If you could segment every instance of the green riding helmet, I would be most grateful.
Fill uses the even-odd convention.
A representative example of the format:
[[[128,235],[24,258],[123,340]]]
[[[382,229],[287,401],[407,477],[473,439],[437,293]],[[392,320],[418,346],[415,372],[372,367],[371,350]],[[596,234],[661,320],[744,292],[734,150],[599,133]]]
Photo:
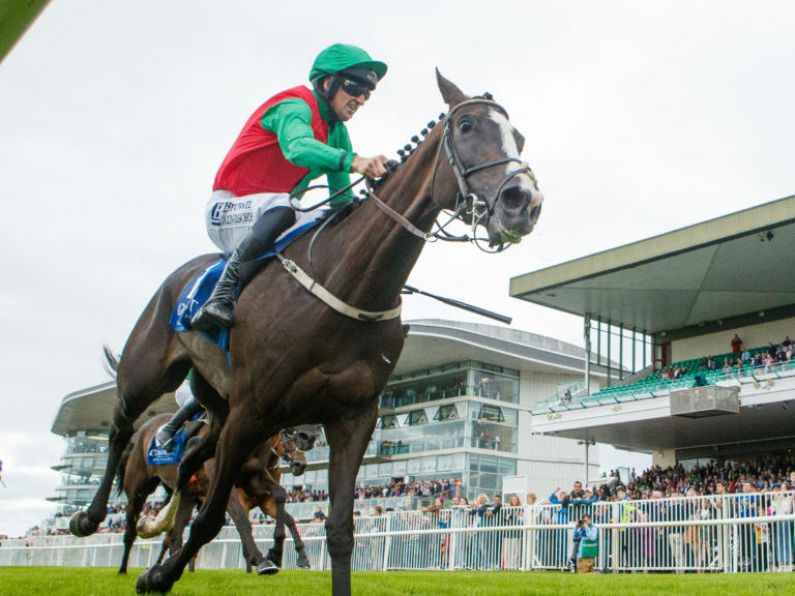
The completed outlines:
[[[375,84],[383,78],[387,71],[387,66],[384,62],[373,60],[365,50],[352,45],[338,43],[330,46],[319,53],[312,66],[308,80],[313,82],[323,77],[352,70],[356,78],[363,79],[370,84],[371,89],[375,89]],[[375,81],[369,76],[363,75],[367,70],[375,74]]]

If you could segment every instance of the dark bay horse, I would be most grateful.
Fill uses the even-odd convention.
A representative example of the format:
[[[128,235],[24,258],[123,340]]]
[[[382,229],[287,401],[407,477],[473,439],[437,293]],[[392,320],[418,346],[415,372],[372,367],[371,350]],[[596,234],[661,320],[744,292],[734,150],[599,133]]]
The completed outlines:
[[[326,526],[334,595],[350,594],[350,566],[353,543],[353,496],[357,472],[377,419],[377,400],[401,353],[404,337],[399,315],[400,293],[425,244],[424,232],[430,232],[443,208],[453,210],[486,230],[490,244],[517,241],[534,228],[543,200],[531,170],[518,158],[525,140],[509,122],[506,111],[489,97],[469,98],[437,72],[437,81],[449,112],[397,169],[348,216],[327,227],[315,239],[311,263],[307,257],[311,237],[300,238],[285,251],[285,257],[310,273],[337,300],[367,311],[392,311],[387,315],[346,316],[307,292],[276,260],[255,275],[240,295],[230,347],[230,361],[196,332],[174,333],[167,321],[181,291],[198,272],[217,259],[217,254],[193,259],[169,276],[145,309],[128,340],[118,371],[119,401],[114,412],[107,466],[103,481],[87,511],[74,515],[70,527],[76,535],[92,534],[105,515],[107,499],[118,462],[136,420],[157,397],[178,387],[192,364],[198,372],[191,377],[195,396],[215,414],[208,436],[187,453],[180,468],[175,497],[201,462],[215,454],[217,470],[185,546],[161,566],[154,566],[139,577],[136,587],[140,593],[168,591],[196,551],[219,532],[230,493],[240,477],[245,462],[259,442],[283,428],[306,423],[323,423],[330,450],[329,487],[332,502]]]
[[[292,517],[284,511],[284,505],[274,498],[274,483],[279,483],[281,476],[279,461],[283,458],[290,466],[291,472],[296,476],[302,475],[306,467],[306,458],[298,446],[295,432],[276,434],[257,448],[245,467],[246,486],[250,494],[241,488],[231,494],[227,509],[240,534],[247,572],[254,566],[261,575],[276,572],[281,564],[284,524],[290,529],[298,554],[298,567],[310,567],[303,544]],[[162,483],[170,496],[178,478],[177,465],[152,466],[147,464],[146,453],[158,429],[170,419],[170,414],[161,414],[150,419],[138,429],[122,455],[119,471],[119,489],[125,492],[128,502],[126,514],[127,522],[124,538],[124,549],[119,573],[126,573],[129,556],[136,537],[140,514],[149,495]],[[173,528],[168,532],[157,561],[161,561],[167,549],[174,552],[182,546],[182,535],[195,507],[203,501],[214,469],[214,460],[210,459],[193,477],[183,493],[175,514]],[[277,522],[274,534],[275,544],[265,559],[253,539],[248,513],[255,507],[259,507]],[[316,432],[309,426],[301,431],[307,437]]]

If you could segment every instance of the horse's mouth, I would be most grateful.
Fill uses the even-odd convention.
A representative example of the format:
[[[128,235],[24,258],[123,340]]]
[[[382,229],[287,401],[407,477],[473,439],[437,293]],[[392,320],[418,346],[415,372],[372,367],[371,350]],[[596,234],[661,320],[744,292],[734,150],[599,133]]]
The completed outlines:
[[[540,213],[540,206],[533,209],[526,217],[518,218],[511,218],[510,224],[506,224],[502,217],[492,217],[487,228],[489,235],[489,241],[491,246],[495,246],[501,244],[516,244],[520,243],[522,239],[533,231],[536,222],[538,218],[538,213],[531,213],[536,210]]]

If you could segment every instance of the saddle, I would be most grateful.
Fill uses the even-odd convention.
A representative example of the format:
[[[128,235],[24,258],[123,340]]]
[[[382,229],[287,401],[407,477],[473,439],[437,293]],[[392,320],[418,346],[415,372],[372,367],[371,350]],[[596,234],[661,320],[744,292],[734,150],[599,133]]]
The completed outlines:
[[[185,287],[177,300],[170,318],[170,327],[177,332],[191,331],[190,322],[196,312],[198,312],[208,299],[220,278],[228,258],[223,256],[197,274]],[[272,251],[265,254],[241,272],[242,281],[241,288],[263,267],[275,257],[277,252],[281,252],[296,240],[320,224],[328,215],[329,211],[318,211],[307,213],[299,213],[296,223],[277,239]],[[229,352],[229,329],[218,329],[202,333],[206,338],[225,352]]]

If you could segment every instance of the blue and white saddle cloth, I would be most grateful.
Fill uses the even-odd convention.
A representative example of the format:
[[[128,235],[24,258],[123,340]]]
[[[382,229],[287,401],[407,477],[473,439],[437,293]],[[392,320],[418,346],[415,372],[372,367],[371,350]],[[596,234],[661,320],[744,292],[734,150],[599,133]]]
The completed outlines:
[[[174,446],[171,451],[167,450],[163,446],[158,445],[154,436],[147,451],[147,465],[157,466],[164,465],[178,465],[182,458],[187,440],[184,426],[173,437],[172,442]]]
[[[156,436],[153,436],[146,454],[147,465],[157,466],[162,465],[172,465],[179,464],[182,458],[188,439],[186,426],[184,424],[175,434],[171,441],[173,444],[173,449],[169,451],[157,443]],[[197,412],[189,421],[195,421],[202,417],[203,412]],[[195,426],[191,436],[195,436],[197,430]]]
[[[170,317],[170,326],[174,331],[190,331],[190,321],[195,314],[206,302],[216,285],[223,271],[227,258],[220,259],[199,273],[196,278],[186,285],[179,297]],[[275,257],[275,252],[281,252],[295,240],[318,225],[327,213],[324,209],[307,213],[297,213],[297,222],[278,238],[275,244],[274,250],[263,255],[259,260],[267,260]],[[225,329],[203,333],[209,340],[217,345],[225,352],[229,352],[229,330]]]

